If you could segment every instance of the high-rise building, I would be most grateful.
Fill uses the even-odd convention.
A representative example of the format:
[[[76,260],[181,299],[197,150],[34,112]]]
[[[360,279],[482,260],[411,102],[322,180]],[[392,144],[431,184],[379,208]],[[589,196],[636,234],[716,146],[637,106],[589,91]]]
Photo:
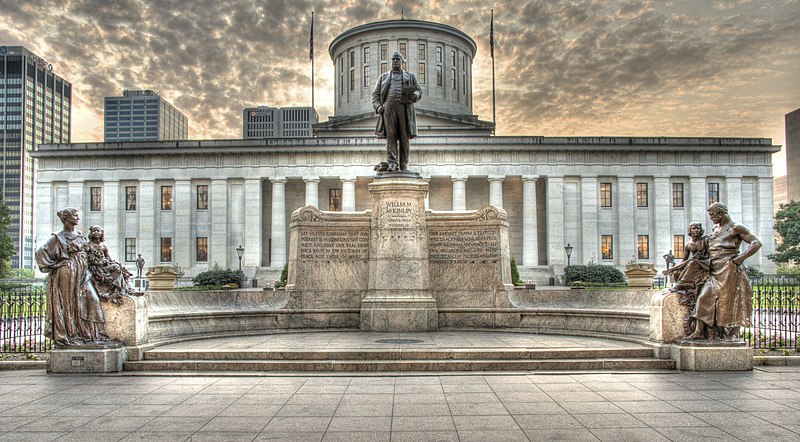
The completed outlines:
[[[313,107],[294,107],[278,108],[262,106],[243,109],[243,139],[279,138],[308,138],[313,137],[313,125],[319,122],[318,114]]]
[[[800,201],[800,108],[799,108],[785,115],[785,147],[787,162],[787,190],[786,201]]]
[[[182,140],[188,138],[188,118],[153,90],[125,90],[122,96],[114,97],[105,97],[104,104],[104,138],[105,142]]]
[[[70,143],[71,84],[52,72],[54,66],[22,46],[0,46],[0,147],[2,151],[2,200],[10,207],[11,217],[9,232],[18,252],[12,259],[12,266],[29,268],[33,266],[35,211],[35,185],[36,161],[30,154],[42,143]]]

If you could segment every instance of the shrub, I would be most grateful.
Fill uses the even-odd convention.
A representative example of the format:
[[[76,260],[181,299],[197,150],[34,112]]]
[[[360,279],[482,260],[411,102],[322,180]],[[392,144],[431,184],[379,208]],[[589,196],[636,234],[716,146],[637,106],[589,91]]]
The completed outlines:
[[[581,282],[605,284],[617,284],[626,282],[625,278],[622,272],[613,266],[603,265],[575,265],[565,267],[565,284],[570,285],[574,282],[581,281]]]
[[[525,285],[523,281],[521,280],[517,265],[516,266],[515,259],[512,257],[510,262],[512,282],[514,286],[523,286]]]
[[[284,265],[284,266],[280,276],[280,279],[275,283],[274,288],[281,288],[286,286],[287,285],[288,275],[288,263]]]
[[[764,277],[764,273],[757,269],[752,267],[748,267],[747,270],[747,275],[750,280],[756,280],[761,279]]]
[[[195,286],[222,286],[228,284],[235,284],[238,286],[242,286],[244,281],[244,273],[239,270],[233,270],[229,268],[223,269],[217,264],[215,263],[211,269],[200,273],[195,276],[192,281]]]

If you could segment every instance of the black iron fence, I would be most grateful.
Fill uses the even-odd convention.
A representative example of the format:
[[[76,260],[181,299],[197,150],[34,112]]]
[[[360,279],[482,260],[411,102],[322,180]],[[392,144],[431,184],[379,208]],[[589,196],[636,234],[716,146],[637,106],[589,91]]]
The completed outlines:
[[[0,288],[0,353],[18,353],[43,352],[52,348],[52,342],[44,337],[46,304],[46,296],[44,287],[21,287],[19,288]]]
[[[800,328],[800,279],[785,277],[768,277],[752,281],[753,289],[753,310],[751,327],[744,331],[744,337],[750,347],[758,349],[771,349],[800,350],[800,343],[797,336]]]

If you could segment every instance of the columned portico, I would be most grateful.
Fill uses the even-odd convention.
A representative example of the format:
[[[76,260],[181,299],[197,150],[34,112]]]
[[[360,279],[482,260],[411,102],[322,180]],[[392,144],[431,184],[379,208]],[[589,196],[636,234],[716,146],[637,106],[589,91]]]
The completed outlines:
[[[538,240],[537,217],[537,205],[536,184],[539,176],[522,176],[523,192],[522,227],[523,255],[522,266],[534,266],[538,265]]]
[[[451,176],[452,186],[452,211],[466,211],[466,185],[467,177]]]
[[[287,243],[286,232],[286,214],[285,185],[287,181],[285,177],[270,178],[272,185],[272,203],[271,226],[271,253],[272,261],[269,267],[283,267],[286,263],[286,247]]]

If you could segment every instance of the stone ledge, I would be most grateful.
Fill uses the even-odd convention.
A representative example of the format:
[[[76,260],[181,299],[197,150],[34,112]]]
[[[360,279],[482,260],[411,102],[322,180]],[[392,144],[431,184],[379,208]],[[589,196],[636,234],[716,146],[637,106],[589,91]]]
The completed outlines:
[[[800,366],[800,356],[753,356],[753,365],[760,366]]]
[[[0,361],[0,371],[17,370],[45,369],[47,365],[47,361],[42,360],[40,361],[34,361],[27,360],[23,361]]]

